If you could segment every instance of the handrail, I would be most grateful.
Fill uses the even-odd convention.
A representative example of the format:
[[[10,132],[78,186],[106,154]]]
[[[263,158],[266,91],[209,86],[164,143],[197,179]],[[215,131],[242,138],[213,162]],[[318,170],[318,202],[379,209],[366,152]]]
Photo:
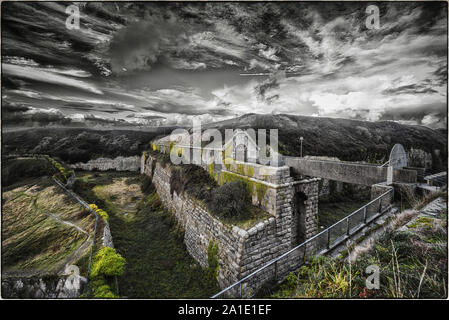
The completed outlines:
[[[252,277],[256,274],[272,265],[286,256],[297,250],[312,241],[318,238],[343,221],[348,220],[352,216],[358,212],[363,209],[382,198],[395,190],[392,187],[391,189],[382,194],[376,198],[372,200],[363,206],[354,211],[350,214],[327,228],[293,248],[286,252],[280,256],[272,260],[265,265],[226,288],[211,297],[213,299],[228,291],[248,279]]]

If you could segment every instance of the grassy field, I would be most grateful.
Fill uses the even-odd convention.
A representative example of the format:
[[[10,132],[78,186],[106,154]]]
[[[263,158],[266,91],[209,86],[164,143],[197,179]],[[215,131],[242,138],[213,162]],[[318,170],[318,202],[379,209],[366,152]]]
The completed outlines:
[[[215,280],[208,277],[206,273],[188,253],[183,242],[183,236],[182,231],[178,229],[170,214],[164,211],[151,185],[149,192],[141,192],[141,176],[131,173],[105,172],[107,173],[78,172],[77,176],[85,187],[83,197],[103,208],[109,213],[109,220],[115,248],[127,261],[124,274],[119,280],[120,296],[130,298],[207,298],[218,291]]]
[[[63,271],[66,264],[78,264],[81,274],[85,274],[87,267],[87,260],[90,244],[89,236],[92,232],[95,220],[83,207],[69,197],[54,184],[49,176],[24,179],[8,187],[2,194],[2,273],[20,275],[53,274]]]

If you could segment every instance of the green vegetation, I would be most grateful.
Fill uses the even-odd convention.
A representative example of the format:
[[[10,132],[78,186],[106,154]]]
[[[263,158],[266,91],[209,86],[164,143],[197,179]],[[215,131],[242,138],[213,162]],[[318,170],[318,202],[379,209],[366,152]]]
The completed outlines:
[[[93,261],[91,273],[91,277],[104,276],[109,276],[107,277],[116,276],[122,276],[124,268],[126,263],[125,259],[112,248],[108,247],[104,247],[97,252]]]
[[[115,294],[114,295],[114,290],[111,286],[107,284],[105,279],[103,278],[99,278],[97,279],[93,279],[91,284],[93,288],[93,292],[92,296],[93,298],[102,299],[115,298],[119,298],[119,296]]]
[[[263,199],[268,188],[265,184],[253,181],[245,177],[235,174],[231,172],[221,172],[219,179],[219,185],[221,185],[235,181],[239,181],[245,184],[247,189],[248,193],[252,195],[254,192],[257,196],[257,198],[259,202]]]
[[[59,162],[48,156],[45,156],[48,161],[58,170],[60,174],[59,177],[63,179],[61,180],[65,183],[66,183],[68,179],[74,172],[73,170],[69,170],[67,169],[59,163]]]
[[[152,140],[159,133],[142,130],[99,130],[84,128],[53,128],[30,128],[26,130],[11,132],[4,132],[2,136],[2,154],[9,154],[13,153],[26,154],[38,153],[41,154],[47,154],[56,159],[60,159],[66,163],[86,162],[90,160],[102,157],[113,158],[120,156],[128,157],[130,156],[141,155],[142,151],[148,147],[148,141]],[[162,132],[160,129],[155,129]]]
[[[56,171],[54,167],[47,161],[43,158],[28,158],[18,158],[12,159],[2,160],[2,173],[1,175],[2,187],[5,191],[5,187],[9,186],[15,183],[22,183],[22,180],[27,178],[34,177],[39,177],[54,174]]]
[[[55,274],[64,269],[66,264],[75,264],[79,266],[81,274],[86,276],[90,244],[87,233],[93,233],[95,220],[86,210],[57,187],[50,178],[48,176],[41,178],[32,178],[13,185],[9,191],[3,191],[2,199],[2,272],[25,274]]]
[[[170,213],[165,212],[152,184],[142,176],[131,173],[105,172],[101,173],[81,172],[76,174],[80,177],[80,189],[86,190],[82,195],[84,199],[101,207],[109,212],[109,223],[113,237],[115,249],[127,262],[122,276],[118,278],[119,295],[131,298],[206,298],[219,291],[215,280],[208,277],[206,271],[189,255],[183,242],[183,236],[182,229],[178,226]],[[107,282],[113,294],[117,295],[113,282]]]
[[[210,278],[216,280],[218,275],[219,267],[218,248],[218,244],[217,244],[210,240],[207,252],[208,256],[208,266],[209,266],[207,271],[209,275]]]
[[[265,185],[254,183],[242,177],[236,176],[243,179],[236,179],[219,186],[213,178],[201,167],[194,165],[182,165],[180,166],[172,167],[170,182],[171,193],[175,191],[179,195],[185,192],[190,196],[198,200],[201,205],[224,223],[231,225],[236,225],[245,229],[249,228],[256,223],[268,218],[269,214],[251,204],[251,188],[255,188],[260,193],[265,193]],[[250,182],[249,184],[244,182]]]
[[[434,170],[443,171],[447,166],[447,133],[418,126],[411,126],[390,122],[373,122],[343,119],[316,117],[300,116],[285,114],[270,115],[254,114],[247,114],[237,118],[204,126],[204,130],[211,128],[216,128],[224,135],[225,129],[244,129],[251,128],[255,130],[269,128],[278,129],[279,151],[284,155],[299,156],[301,152],[301,146],[300,137],[303,137],[303,155],[318,156],[332,156],[344,161],[365,161],[373,163],[383,163],[388,160],[389,153],[394,144],[401,143],[407,151],[411,148],[420,149],[432,154],[435,149],[443,150],[439,157],[435,157]],[[270,142],[267,136],[267,144]]]
[[[350,265],[345,258],[333,259],[325,257],[314,257],[311,262],[295,272],[290,274],[280,286],[271,292],[270,296],[274,298],[447,298],[447,269],[447,230],[445,219],[434,219],[423,217],[416,220],[407,231],[389,231],[377,241],[375,246],[368,251],[360,255],[354,263]],[[378,265],[380,269],[380,290],[367,290],[365,286],[366,267],[370,265]]]
[[[119,296],[113,292],[118,292],[118,287],[115,286],[114,278],[122,275],[125,267],[126,261],[121,255],[117,253],[115,249],[108,247],[102,247],[94,256],[91,273],[91,280],[89,284],[89,292],[92,294],[86,297],[101,298],[118,298]]]
[[[171,162],[170,155],[168,154],[162,153],[156,148],[157,149],[152,149],[148,151],[148,155],[149,154],[154,158],[155,158],[160,162],[163,167],[167,167]],[[154,145],[152,146],[157,146],[155,145]]]
[[[408,228],[416,228],[420,226],[423,226],[427,228],[433,228],[433,219],[428,217],[419,217],[419,218],[414,221],[416,222],[410,223],[412,224],[408,225]]]
[[[102,219],[106,222],[108,222],[109,216],[106,211],[103,210],[98,208],[98,206],[94,204],[90,204],[89,207],[95,212],[102,217]]]
[[[240,181],[232,181],[234,182],[227,183],[217,188],[212,191],[210,199],[207,203],[207,207],[210,211],[219,216],[225,218],[238,218],[246,215],[251,205],[251,200],[250,195],[244,183]]]
[[[215,180],[202,168],[196,165],[190,164],[172,167],[170,181],[170,191],[173,195],[174,190],[179,196],[185,192],[187,192],[191,196],[199,200],[208,201],[211,197],[212,190],[217,187]]]
[[[315,257],[310,261],[308,265],[302,266],[297,272],[289,274],[281,285],[278,291],[272,294],[271,298],[336,298],[345,298],[354,297],[358,287],[361,286],[359,279],[354,277],[359,275],[358,271],[350,273],[349,266],[343,263],[331,261],[333,260],[322,256]],[[350,277],[359,280],[351,283]]]

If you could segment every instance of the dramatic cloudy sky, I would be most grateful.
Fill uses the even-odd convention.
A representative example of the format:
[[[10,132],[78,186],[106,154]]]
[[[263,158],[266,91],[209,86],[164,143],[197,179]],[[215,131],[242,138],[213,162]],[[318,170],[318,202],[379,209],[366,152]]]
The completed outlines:
[[[79,3],[81,22],[79,30],[68,30],[65,25],[67,3],[2,3],[2,122],[4,126],[72,125],[84,123],[95,125],[120,125],[131,123],[151,125],[168,124],[189,124],[194,116],[208,122],[226,119],[248,113],[281,113],[371,120],[391,120],[437,128],[447,126],[447,9],[444,3],[378,3],[380,11],[380,30],[368,30],[365,25],[367,3],[108,3]]]

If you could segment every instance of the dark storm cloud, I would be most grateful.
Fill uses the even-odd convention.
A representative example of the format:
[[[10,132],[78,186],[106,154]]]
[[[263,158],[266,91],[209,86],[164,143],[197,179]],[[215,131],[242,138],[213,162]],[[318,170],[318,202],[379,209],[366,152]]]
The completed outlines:
[[[447,8],[445,3],[379,3],[381,29],[367,30],[365,24],[367,3],[258,2],[252,3],[223,2],[211,3],[111,3],[89,2],[81,5],[81,30],[68,30],[65,26],[65,3],[8,2],[2,5],[2,84],[7,101],[25,104],[34,108],[58,110],[70,119],[95,122],[112,125],[122,120],[147,121],[142,115],[165,118],[167,123],[180,123],[200,116],[210,122],[245,113],[289,113],[322,116],[330,116],[376,120],[390,118],[430,125],[443,116],[440,109],[446,102],[447,72]],[[269,75],[237,78],[240,73],[264,73]],[[422,106],[440,106],[426,111]],[[285,71],[289,73],[281,77],[274,76]],[[22,110],[28,119],[30,110]]]
[[[111,58],[111,65],[113,73],[120,73],[130,71],[149,69],[158,59],[161,55],[171,49],[175,49],[181,47],[187,43],[186,35],[184,26],[174,19],[170,20],[165,20],[157,17],[151,21],[142,21],[136,22],[117,32],[111,41],[109,49],[109,54]]]

